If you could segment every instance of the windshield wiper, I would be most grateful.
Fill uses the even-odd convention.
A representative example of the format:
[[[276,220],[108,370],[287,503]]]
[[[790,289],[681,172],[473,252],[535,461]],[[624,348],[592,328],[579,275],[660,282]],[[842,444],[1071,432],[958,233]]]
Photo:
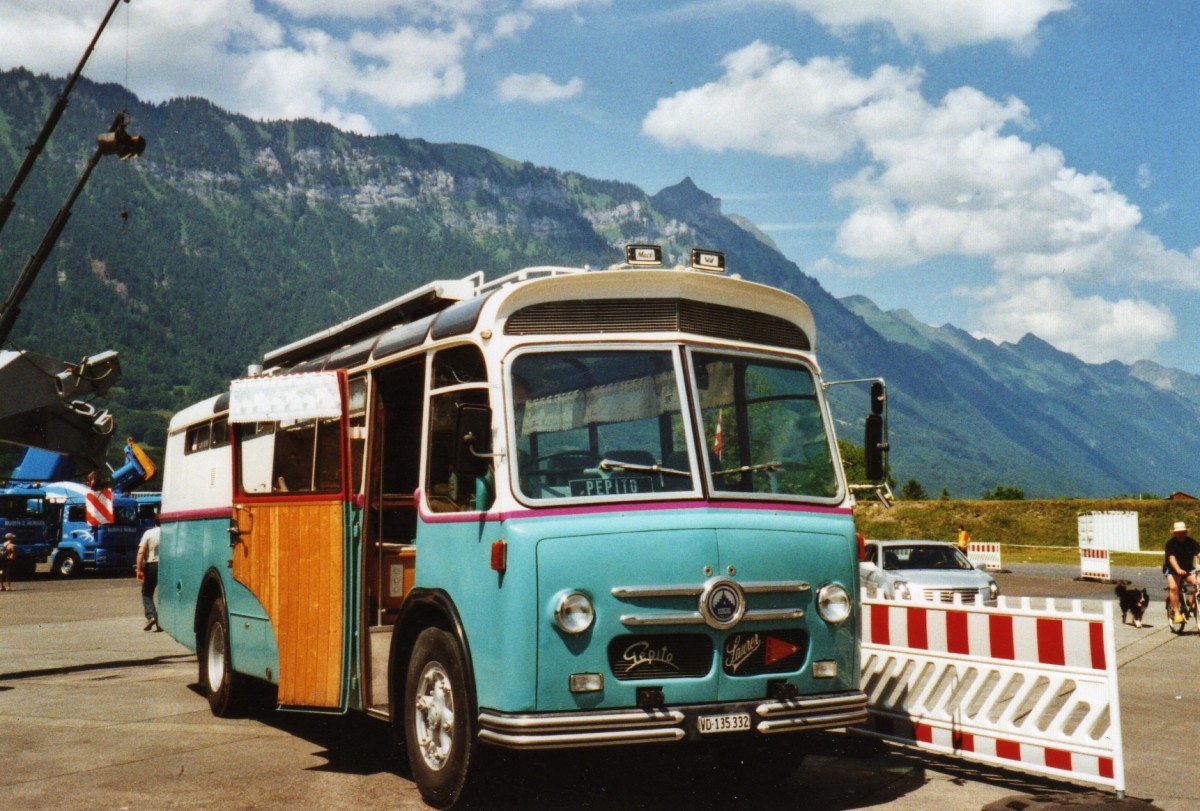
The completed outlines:
[[[607,472],[615,469],[662,473],[690,477],[690,472],[662,466],[657,464],[649,465],[612,460],[605,458],[598,463],[597,470]]]
[[[763,470],[770,471],[774,471],[783,467],[783,463],[778,461],[771,461],[769,462],[716,471],[711,474],[715,477]]]

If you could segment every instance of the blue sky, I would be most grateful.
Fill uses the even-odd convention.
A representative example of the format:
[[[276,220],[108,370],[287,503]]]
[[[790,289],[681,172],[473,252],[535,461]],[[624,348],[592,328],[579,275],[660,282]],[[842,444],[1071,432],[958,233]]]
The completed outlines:
[[[981,336],[1013,342],[1029,331],[1089,362],[1149,360],[1200,373],[1194,325],[1200,317],[1200,104],[1194,81],[1200,74],[1200,5],[1186,0],[570,0],[136,0],[121,6],[86,70],[91,79],[122,82],[148,102],[194,94],[256,119],[312,117],[355,131],[476,144],[523,161],[636,184],[651,194],[686,177],[765,230],[787,256],[836,295],[865,294],[886,309],[904,308],[929,324],[952,323]],[[19,65],[58,76],[72,70],[111,0],[0,0],[0,69]]]

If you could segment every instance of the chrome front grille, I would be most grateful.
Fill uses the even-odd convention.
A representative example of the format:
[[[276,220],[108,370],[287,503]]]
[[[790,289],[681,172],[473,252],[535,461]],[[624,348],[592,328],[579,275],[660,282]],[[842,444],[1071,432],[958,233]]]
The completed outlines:
[[[977,597],[983,597],[981,590],[977,588],[970,587],[966,588],[934,589],[924,589],[924,594],[927,600],[935,602],[952,603],[959,601],[963,603],[974,603]]]
[[[703,584],[694,584],[651,586],[621,586],[612,588],[611,593],[617,600],[642,603],[656,599],[677,602],[676,598],[696,598],[698,605],[695,611],[683,611],[668,609],[642,611],[620,615],[620,622],[629,628],[671,625],[707,625],[724,631],[738,622],[759,622],[802,619],[806,613],[800,606],[766,608],[756,608],[751,605],[755,595],[789,594],[796,595],[811,591],[811,585],[804,581],[776,581],[735,583],[736,587],[744,596],[746,606],[735,622],[725,623],[715,622],[705,608],[706,597],[713,584],[719,582],[735,582],[720,578],[715,578]]]

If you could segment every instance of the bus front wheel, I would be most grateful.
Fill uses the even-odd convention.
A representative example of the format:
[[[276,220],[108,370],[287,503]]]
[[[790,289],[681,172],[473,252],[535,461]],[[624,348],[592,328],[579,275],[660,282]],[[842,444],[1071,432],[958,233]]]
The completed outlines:
[[[236,717],[242,712],[245,691],[241,680],[231,667],[228,615],[224,598],[217,598],[210,609],[204,627],[201,649],[199,653],[199,677],[214,715],[221,718]]]
[[[465,677],[466,667],[461,648],[450,634],[438,628],[428,628],[421,632],[416,641],[407,671],[404,694],[404,721],[405,741],[410,767],[418,789],[427,803],[438,808],[448,808],[456,803],[463,788],[474,747]]]

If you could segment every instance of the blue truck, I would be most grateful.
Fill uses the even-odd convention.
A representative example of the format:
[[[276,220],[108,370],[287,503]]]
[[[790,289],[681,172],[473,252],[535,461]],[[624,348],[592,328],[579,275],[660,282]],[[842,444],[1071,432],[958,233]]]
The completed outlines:
[[[143,507],[127,490],[153,476],[155,466],[130,438],[125,448],[126,463],[112,474],[112,488],[100,490],[65,478],[74,473],[73,463],[67,457],[39,449],[28,449],[11,480],[20,484],[0,491],[0,495],[26,499],[26,537],[31,539],[25,554],[18,544],[18,557],[30,571],[40,562],[49,561],[52,572],[65,577],[75,576],[84,571],[132,571],[135,566],[138,543],[144,528],[140,513]]]
[[[138,506],[136,500],[127,494],[114,493],[111,500],[111,521],[98,524],[88,522],[86,501],[89,487],[72,482],[57,482],[46,486],[53,530],[59,540],[50,557],[50,571],[65,577],[77,576],[81,571],[110,572],[130,572],[135,568],[138,545],[142,531],[138,519]]]
[[[13,575],[28,575],[34,571],[38,563],[46,561],[52,548],[45,494],[38,489],[11,484],[0,490],[0,538],[9,533],[14,535],[15,556],[13,563]]]

